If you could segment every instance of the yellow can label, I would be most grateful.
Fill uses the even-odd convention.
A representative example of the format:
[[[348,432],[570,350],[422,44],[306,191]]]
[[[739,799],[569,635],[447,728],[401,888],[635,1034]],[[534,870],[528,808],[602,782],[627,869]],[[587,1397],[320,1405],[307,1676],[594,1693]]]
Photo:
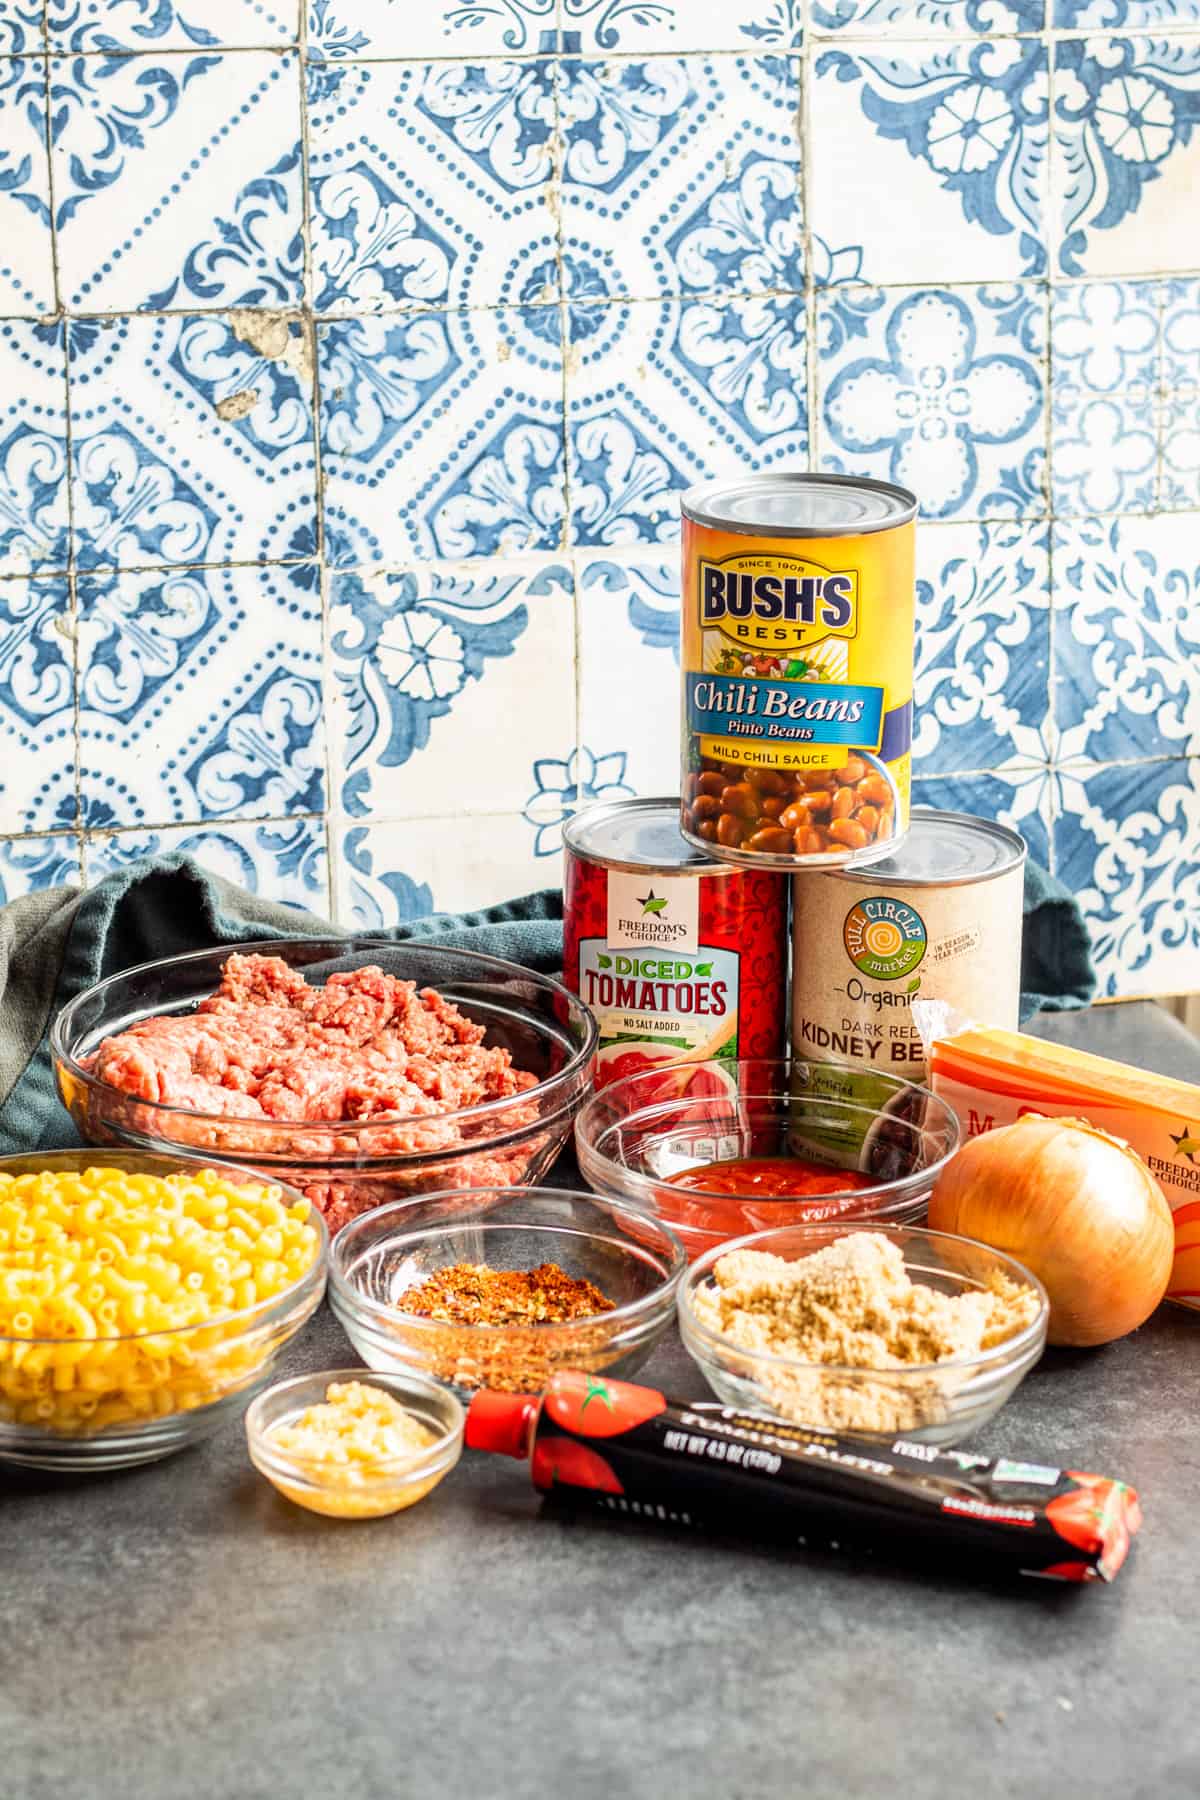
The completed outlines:
[[[797,539],[724,532],[685,519],[683,549],[684,827],[688,834],[729,849],[838,861],[896,838],[907,825],[910,773],[914,616],[914,529],[911,522],[861,535]],[[793,831],[793,850],[785,851],[783,837]],[[852,796],[836,796],[839,785],[854,789]]]

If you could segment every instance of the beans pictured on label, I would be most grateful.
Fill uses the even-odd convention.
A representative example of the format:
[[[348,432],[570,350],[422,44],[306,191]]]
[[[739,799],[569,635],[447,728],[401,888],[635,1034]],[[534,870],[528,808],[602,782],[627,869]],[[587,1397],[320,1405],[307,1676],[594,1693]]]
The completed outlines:
[[[684,795],[684,829],[702,839],[729,848],[743,847],[760,854],[805,856],[861,849],[891,836],[893,815],[889,782],[859,757],[851,757],[839,769],[790,772],[767,769],[742,770],[705,758]]]

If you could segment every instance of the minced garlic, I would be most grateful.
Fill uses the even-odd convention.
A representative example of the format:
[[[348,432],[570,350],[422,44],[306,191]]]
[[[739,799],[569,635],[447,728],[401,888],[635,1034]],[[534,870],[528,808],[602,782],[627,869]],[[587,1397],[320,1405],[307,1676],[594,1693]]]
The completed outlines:
[[[267,1434],[270,1447],[302,1462],[309,1482],[303,1487],[272,1476],[279,1491],[303,1506],[330,1516],[351,1517],[381,1516],[414,1504],[435,1486],[440,1475],[403,1484],[404,1463],[417,1464],[421,1452],[436,1441],[438,1435],[387,1392],[366,1382],[330,1383],[324,1402],[310,1406],[290,1421],[278,1424]]]
[[[944,1416],[950,1378],[871,1381],[870,1371],[927,1369],[929,1365],[968,1359],[1012,1337],[1035,1319],[1040,1306],[1036,1290],[996,1274],[986,1290],[947,1295],[909,1278],[900,1248],[880,1233],[855,1231],[794,1262],[753,1250],[731,1251],[713,1265],[713,1284],[697,1289],[692,1302],[700,1323],[742,1348],[832,1367],[828,1374],[813,1370],[781,1370],[764,1363],[752,1367],[753,1378],[784,1416],[833,1430],[906,1431]]]

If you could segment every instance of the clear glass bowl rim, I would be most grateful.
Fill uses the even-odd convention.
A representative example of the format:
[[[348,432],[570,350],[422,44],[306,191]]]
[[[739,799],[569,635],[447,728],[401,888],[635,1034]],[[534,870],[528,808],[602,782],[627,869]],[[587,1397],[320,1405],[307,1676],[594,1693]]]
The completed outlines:
[[[122,1103],[147,1108],[167,1119],[177,1116],[226,1128],[237,1122],[262,1130],[265,1135],[302,1132],[324,1132],[352,1142],[357,1135],[426,1118],[441,1123],[486,1120],[517,1105],[567,1089],[588,1070],[600,1034],[594,1017],[578,996],[554,978],[508,960],[419,939],[394,941],[366,937],[270,939],[226,945],[146,962],[121,971],[90,987],[61,1008],[49,1030],[51,1057],[81,1083]],[[318,950],[323,946],[344,954],[403,950],[431,956],[435,968],[425,985],[437,989],[436,965],[443,957],[472,962],[480,973],[523,980],[544,988],[554,999],[563,998],[583,1028],[583,1041],[563,1068],[527,1089],[449,1112],[433,1114],[391,1114],[354,1121],[258,1119],[202,1112],[164,1102],[142,1099],[99,1078],[79,1062],[69,1047],[69,1028],[84,1005],[118,983],[154,971],[240,954],[278,955],[284,960],[300,946]],[[294,1166],[317,1166],[336,1159],[287,1151],[286,1160]],[[452,1147],[451,1155],[482,1149],[489,1141],[480,1137]],[[412,1153],[386,1152],[387,1159],[403,1161],[406,1155],[427,1159],[434,1153],[426,1150]],[[546,1128],[545,1116],[519,1129],[525,1133]],[[281,1151],[245,1151],[248,1161]],[[169,1134],[160,1141],[171,1143]]]
[[[607,1196],[575,1190],[539,1187],[447,1189],[418,1197],[419,1205],[493,1193],[516,1204],[529,1198],[590,1203],[620,1218],[625,1217],[662,1235],[671,1254],[671,1271],[664,1281],[648,1294],[605,1312],[562,1321],[499,1324],[465,1323],[433,1319],[372,1300],[351,1284],[339,1266],[355,1230],[390,1213],[399,1214],[413,1206],[413,1200],[390,1201],[350,1220],[338,1234],[331,1249],[329,1275],[331,1294],[347,1308],[392,1325],[401,1320],[405,1329],[432,1334],[468,1332],[482,1344],[516,1333],[534,1332],[548,1343],[557,1335],[565,1341],[585,1328],[634,1325],[670,1306],[688,1267],[686,1250],[674,1230],[652,1214]],[[396,1234],[398,1239],[416,1242],[441,1235],[465,1223],[521,1230],[520,1221],[464,1213],[448,1215],[445,1221]],[[569,1221],[559,1225],[534,1221],[526,1229],[572,1230]],[[582,1228],[575,1235],[596,1238],[597,1234]]]
[[[713,1247],[696,1257],[678,1291],[677,1304],[685,1347],[691,1335],[718,1354],[714,1360],[730,1354],[782,1370],[905,1384],[950,1371],[972,1370],[981,1373],[998,1366],[1016,1365],[1047,1331],[1050,1309],[1048,1296],[1042,1282],[1018,1260],[975,1239],[916,1226],[893,1226],[871,1220],[831,1221],[774,1226]],[[739,1345],[723,1334],[710,1330],[692,1311],[692,1295],[722,1256],[741,1249],[771,1250],[770,1239],[801,1235],[828,1241],[831,1235],[871,1231],[886,1235],[907,1253],[905,1241],[915,1237],[935,1243],[964,1246],[995,1259],[999,1272],[1035,1290],[1041,1300],[1037,1315],[1022,1331],[973,1357],[890,1368],[873,1369],[860,1366],[818,1363]],[[955,1274],[951,1268],[940,1273]]]
[[[0,1335],[0,1344],[67,1345],[134,1344],[147,1338],[182,1340],[191,1334],[237,1325],[239,1335],[285,1316],[297,1300],[304,1298],[317,1280],[323,1288],[328,1271],[330,1241],[327,1226],[319,1209],[298,1190],[283,1181],[259,1176],[258,1186],[282,1188],[289,1204],[303,1204],[318,1232],[317,1254],[312,1263],[294,1282],[277,1294],[232,1313],[217,1314],[208,1319],[181,1326],[160,1328],[112,1337],[41,1337]],[[36,1162],[49,1168],[78,1169],[94,1166],[155,1163],[173,1164],[172,1172],[180,1172],[177,1160],[168,1153],[117,1147],[97,1146],[91,1149],[30,1152],[0,1157],[0,1175],[11,1171],[11,1164]],[[212,1159],[191,1158],[191,1168],[211,1168],[242,1183],[256,1178],[245,1166]],[[133,1167],[130,1172],[156,1173],[160,1170]],[[232,1334],[223,1341],[232,1343]]]
[[[605,1123],[602,1131],[594,1127],[607,1100],[632,1084],[662,1075],[670,1066],[665,1064],[660,1068],[638,1071],[591,1093],[576,1115],[575,1136],[582,1155],[616,1172],[613,1178],[644,1195],[644,1205],[657,1208],[661,1188],[673,1186],[669,1177],[645,1175],[614,1159],[598,1146],[600,1137],[609,1130],[628,1129],[644,1114],[652,1116],[654,1107],[680,1104],[678,1098],[649,1102]],[[939,1159],[905,1176],[864,1188],[849,1188],[810,1197],[813,1205],[831,1205],[852,1199],[866,1203],[885,1196],[889,1207],[905,1204],[924,1187],[932,1186],[942,1168],[960,1148],[962,1133],[959,1118],[949,1104],[929,1088],[877,1071],[869,1071],[875,1078],[894,1084],[896,1091],[911,1089],[922,1094],[940,1116],[950,1142]],[[790,1087],[790,1073],[803,1059],[746,1059],[732,1063],[712,1061],[686,1065],[697,1070],[713,1068],[738,1077],[738,1088],[727,1095],[731,1102],[804,1098]],[[752,1199],[757,1205],[796,1204],[806,1196],[762,1196],[688,1187],[677,1191],[692,1198],[726,1203]],[[833,1096],[815,1096],[821,1103],[846,1113],[866,1113],[873,1119],[883,1116],[880,1109]],[[742,1086],[742,1070],[767,1071],[758,1085]],[[826,1063],[815,1066],[866,1074],[850,1065]],[[901,1121],[915,1131],[910,1121]]]
[[[254,1397],[244,1415],[245,1432],[253,1460],[260,1456],[282,1480],[298,1476],[317,1489],[337,1488],[339,1471],[292,1450],[283,1451],[271,1444],[272,1425],[263,1424],[262,1415],[268,1404],[286,1396],[289,1391],[320,1383],[324,1390],[332,1383],[355,1381],[381,1388],[403,1403],[414,1388],[422,1390],[421,1397],[435,1410],[451,1416],[434,1442],[393,1461],[379,1463],[369,1481],[354,1481],[352,1493],[363,1496],[399,1485],[407,1485],[446,1471],[459,1458],[465,1429],[465,1411],[453,1391],[416,1371],[380,1371],[360,1367],[302,1372],[270,1384]]]

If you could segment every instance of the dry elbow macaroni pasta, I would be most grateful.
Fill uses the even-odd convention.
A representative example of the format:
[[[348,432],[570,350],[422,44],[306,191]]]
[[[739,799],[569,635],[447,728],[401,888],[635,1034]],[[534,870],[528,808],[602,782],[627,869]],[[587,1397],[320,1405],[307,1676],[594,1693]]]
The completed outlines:
[[[228,1317],[278,1297],[312,1267],[320,1243],[306,1202],[287,1207],[278,1188],[255,1183],[235,1184],[204,1168],[163,1177],[98,1166],[85,1170],[0,1177],[0,1418],[74,1435],[203,1406],[242,1384],[271,1352],[275,1326]]]

